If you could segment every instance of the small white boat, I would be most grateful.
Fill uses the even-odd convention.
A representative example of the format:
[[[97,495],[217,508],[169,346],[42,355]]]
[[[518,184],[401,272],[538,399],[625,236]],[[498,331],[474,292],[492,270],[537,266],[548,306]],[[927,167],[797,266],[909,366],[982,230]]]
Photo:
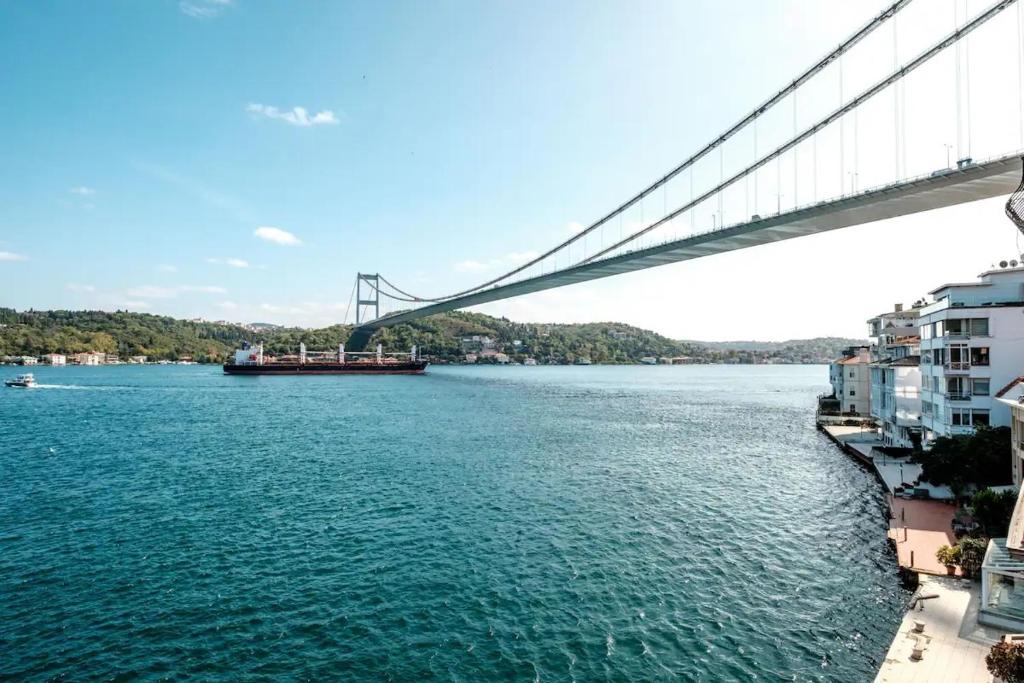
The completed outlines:
[[[36,382],[32,373],[25,373],[14,378],[5,380],[5,385],[8,387],[31,388],[36,386]]]

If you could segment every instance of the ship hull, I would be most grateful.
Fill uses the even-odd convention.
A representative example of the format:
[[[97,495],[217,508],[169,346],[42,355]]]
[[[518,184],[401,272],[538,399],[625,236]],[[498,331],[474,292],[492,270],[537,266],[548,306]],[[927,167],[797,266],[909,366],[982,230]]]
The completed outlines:
[[[303,364],[293,363],[272,363],[246,365],[224,364],[223,369],[225,374],[238,375],[422,375],[428,364],[425,360],[414,362],[376,363],[307,363]]]

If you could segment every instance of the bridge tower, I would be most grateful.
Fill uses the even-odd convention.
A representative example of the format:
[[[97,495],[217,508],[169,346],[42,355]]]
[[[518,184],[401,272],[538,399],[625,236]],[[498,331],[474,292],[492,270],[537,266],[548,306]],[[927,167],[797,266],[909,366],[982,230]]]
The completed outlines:
[[[356,324],[357,326],[366,321],[376,319],[380,314],[379,307],[380,303],[379,280],[379,274],[371,274],[357,273],[357,279]],[[372,307],[373,311],[373,315],[370,319],[366,317],[364,308],[368,309]]]

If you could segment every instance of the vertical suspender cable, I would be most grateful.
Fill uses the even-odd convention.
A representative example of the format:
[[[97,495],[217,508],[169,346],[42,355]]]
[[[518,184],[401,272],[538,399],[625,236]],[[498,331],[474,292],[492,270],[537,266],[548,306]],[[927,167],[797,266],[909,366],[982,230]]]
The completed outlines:
[[[840,196],[845,195],[845,120],[842,116],[839,121],[839,160]],[[844,105],[843,80],[843,64],[844,60],[840,56],[838,67],[839,101],[840,108]]]
[[[1024,10],[1019,2],[1017,8],[1018,64],[1019,99],[1020,119],[1020,148],[1024,151]]]
[[[956,106],[957,150],[957,160],[965,157],[963,141],[962,110],[961,58],[961,44],[958,40],[954,54],[955,70]],[[954,18],[954,29],[959,30],[960,23],[958,7],[960,0],[953,0]]]
[[[972,126],[971,107],[970,58],[970,37],[969,35],[964,38],[964,71],[965,93],[965,113],[966,157],[972,157],[972,143],[971,130]],[[965,20],[967,16],[967,8],[965,0]]]
[[[900,158],[900,150],[901,138],[899,108],[899,93],[902,83],[898,82],[893,87],[893,107],[894,145],[893,149],[894,157],[894,168],[895,170],[894,179],[901,179]],[[893,68],[895,69],[899,66],[898,47],[898,36],[897,25],[895,16],[892,25],[893,49]]]
[[[799,206],[798,187],[798,147],[793,147],[793,177],[794,181],[793,192],[793,199],[794,207]],[[792,94],[793,102],[793,135],[796,136],[798,132],[797,109],[797,91]]]

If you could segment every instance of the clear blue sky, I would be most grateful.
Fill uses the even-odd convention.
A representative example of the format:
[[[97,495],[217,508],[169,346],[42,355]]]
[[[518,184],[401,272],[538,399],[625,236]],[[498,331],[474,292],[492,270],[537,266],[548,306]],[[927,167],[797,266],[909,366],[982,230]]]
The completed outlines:
[[[127,308],[175,315],[319,325],[341,320],[356,270],[380,271],[404,286],[431,294],[474,283],[524,251],[538,251],[567,236],[567,224],[588,222],[669,168],[864,22],[881,3],[827,3],[810,0],[711,2],[490,2],[386,3],[124,0],[117,2],[11,2],[0,5],[0,127],[0,305],[22,308]],[[651,302],[651,288],[692,291],[699,273],[701,291],[721,289],[726,305],[739,306],[747,294],[730,285],[736,269],[764,258],[754,253],[697,267],[691,263],[485,308],[517,319],[620,319],[688,338],[783,338],[808,334],[862,333],[865,314],[859,310],[805,320],[808,307],[825,306],[824,300],[799,298],[799,284],[763,292],[771,302],[754,326],[741,326],[733,314],[716,321],[713,307],[687,313],[683,299]],[[871,290],[864,311],[915,298],[944,280],[973,275],[1016,248],[993,203],[984,215],[1002,242],[974,262],[941,249],[923,255],[930,267],[897,291]],[[828,272],[826,251],[858,246],[866,237],[850,235],[775,254],[805,262],[804,252],[821,243],[812,278]],[[276,227],[302,243],[290,246],[256,236],[258,227]]]

